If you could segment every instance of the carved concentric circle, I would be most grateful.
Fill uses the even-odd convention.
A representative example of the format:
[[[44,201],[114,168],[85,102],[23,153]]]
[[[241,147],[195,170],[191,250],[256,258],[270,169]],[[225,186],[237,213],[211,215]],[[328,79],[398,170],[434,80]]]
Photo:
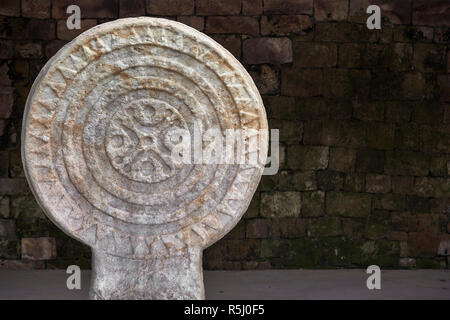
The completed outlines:
[[[189,246],[206,247],[224,235],[236,224],[247,208],[261,176],[267,150],[267,123],[261,99],[249,75],[231,54],[204,34],[177,22],[151,18],[130,18],[107,23],[88,30],[58,52],[45,66],[34,83],[26,105],[22,138],[23,158],[28,180],[36,197],[48,216],[67,233],[93,247],[115,255],[139,258],[152,254],[172,254]],[[237,163],[183,162],[175,161],[173,155],[208,147],[208,132],[219,132],[224,138],[228,130],[251,130],[258,130],[258,139],[253,140],[251,151],[263,154],[259,163]],[[177,134],[181,131],[189,133],[189,148],[179,152],[180,143],[187,143]]]

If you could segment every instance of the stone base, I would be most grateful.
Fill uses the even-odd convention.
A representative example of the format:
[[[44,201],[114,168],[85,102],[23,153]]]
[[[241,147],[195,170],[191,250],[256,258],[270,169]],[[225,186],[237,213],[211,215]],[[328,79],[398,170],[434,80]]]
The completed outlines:
[[[105,253],[97,250],[93,250],[93,259],[90,298],[96,300],[111,299],[115,300],[122,299],[126,300],[137,299],[149,300],[152,299],[175,299],[179,300],[186,299],[204,299],[204,289],[202,267],[202,251],[197,249],[190,249],[182,254],[174,256],[164,257],[150,257],[147,259],[132,259],[114,256]]]

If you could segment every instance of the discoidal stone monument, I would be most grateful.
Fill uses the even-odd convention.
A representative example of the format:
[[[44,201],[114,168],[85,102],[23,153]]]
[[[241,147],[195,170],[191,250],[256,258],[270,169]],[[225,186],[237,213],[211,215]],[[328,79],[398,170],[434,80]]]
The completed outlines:
[[[61,49],[43,68],[34,83],[28,98],[23,121],[22,154],[27,179],[38,202],[50,219],[69,235],[90,246],[93,252],[92,275],[90,293],[91,299],[203,299],[202,251],[230,231],[237,223],[247,208],[261,177],[267,151],[267,121],[261,98],[251,78],[238,61],[226,50],[207,36],[183,24],[163,19],[142,17],[118,20],[100,25],[85,32]],[[191,135],[191,145],[207,146],[206,132],[212,128],[224,135],[227,130],[259,130],[259,139],[243,140],[247,151],[263,154],[257,163],[203,163],[174,161],[172,154],[180,140],[171,138],[170,133],[176,128],[192,133],[196,127],[200,135]]]

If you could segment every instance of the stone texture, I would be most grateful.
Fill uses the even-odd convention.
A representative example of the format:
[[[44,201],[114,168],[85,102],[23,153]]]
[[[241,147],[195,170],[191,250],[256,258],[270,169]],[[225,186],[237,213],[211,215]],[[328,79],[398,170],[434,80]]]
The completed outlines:
[[[203,31],[204,29],[204,19],[203,17],[193,16],[181,16],[177,18],[177,22],[178,21],[196,29],[200,31]]]
[[[50,18],[51,14],[51,0],[22,0],[21,7],[22,12],[22,16],[30,18],[36,18],[43,19]]]
[[[321,0],[314,0],[314,15],[316,20],[319,21],[330,20],[334,20],[338,21],[347,19],[348,7],[348,0],[337,0],[333,1]]]
[[[269,65],[264,64],[254,70],[250,70],[250,74],[255,82],[260,93],[263,94],[273,94],[279,92],[279,72],[274,68]]]
[[[43,237],[39,238],[22,238],[21,243],[21,247],[22,259],[37,260],[50,260],[56,258],[56,243],[55,238]]]
[[[212,17],[207,17],[206,22],[205,32],[212,34],[234,34],[257,35],[259,32],[259,23],[257,19],[253,17],[227,16],[210,16]]]
[[[447,1],[443,0],[437,0],[432,1],[422,0],[413,1],[413,10],[412,23],[416,25],[446,26],[450,26],[450,22],[448,17],[450,10],[450,5]]]
[[[292,62],[292,44],[290,38],[251,38],[253,39],[248,39],[243,42],[243,54],[244,62],[251,64],[258,64],[267,63],[280,64]]]
[[[352,149],[341,148],[337,147],[338,148],[330,148],[330,157],[329,168],[336,171],[349,172],[354,171],[356,158],[356,151]]]
[[[261,16],[261,34],[264,35],[291,35],[289,34],[304,35],[310,33],[312,30],[312,22],[310,17],[305,15],[276,15],[272,16]]]
[[[372,3],[379,6],[383,15],[392,23],[397,24],[409,24],[411,17],[411,11],[412,9],[410,1],[396,0],[376,0]]]
[[[379,175],[369,174],[366,177],[366,191],[370,193],[387,193],[391,191],[391,181],[390,176],[383,175]]]
[[[301,207],[302,205],[300,192],[275,192],[273,193],[263,193],[261,199],[261,215],[266,218],[281,217],[295,217],[300,215]]]
[[[15,222],[14,220],[0,219],[0,239],[6,239],[11,240],[16,239],[16,229]]]
[[[57,23],[57,38],[61,40],[71,40],[83,32],[97,25],[97,20],[93,19],[82,19],[81,22],[81,29],[71,29],[73,30],[68,29],[66,24],[66,20],[59,20]]]
[[[326,209],[327,213],[335,215],[339,215],[345,217],[366,217],[370,214],[371,206],[371,199],[370,195],[366,194],[351,193],[343,192],[330,192],[327,194],[326,205]]]
[[[282,68],[281,93],[284,95],[290,96],[309,97],[320,96],[323,92],[323,74],[322,70],[318,69],[305,69],[293,68],[291,66]]]
[[[81,14],[82,18],[112,18],[117,17],[118,13],[119,3],[118,5],[119,0],[100,0],[96,1],[84,0],[79,0],[75,1],[71,0],[61,0],[57,1],[52,1],[52,17],[55,19],[67,19],[68,15],[66,12],[68,6],[74,4],[79,6],[81,10]]]
[[[328,147],[310,146],[297,146],[293,145],[288,151],[288,167],[294,170],[313,170],[326,169],[328,165],[328,154],[329,150]]]
[[[213,1],[215,0],[196,0],[196,14],[201,15],[236,15],[240,13],[241,9],[241,0]]]
[[[20,1],[22,0],[3,0],[0,9],[0,13],[1,15],[10,16],[20,16]]]
[[[258,15],[262,14],[263,10],[263,1],[261,0],[242,0],[242,14],[245,15]]]
[[[294,42],[294,67],[332,67],[336,65],[337,59],[337,46],[334,44],[317,44],[301,42]]]
[[[156,15],[188,15],[194,13],[194,0],[146,0],[146,6],[147,14]]]
[[[312,14],[313,10],[313,0],[264,0],[264,13],[267,14]]]
[[[119,0],[119,17],[123,18],[126,17],[133,17],[144,16],[146,8],[145,7],[145,0]]]
[[[177,151],[183,139],[190,139],[190,145],[198,144],[205,145],[210,132],[220,132],[221,138],[227,129],[267,129],[267,122],[261,98],[249,75],[233,56],[215,42],[185,25],[164,19],[144,18],[130,18],[104,24],[79,36],[56,55],[37,78],[26,105],[23,133],[24,169],[44,212],[63,230],[93,249],[93,282],[90,293],[92,299],[203,299],[204,295],[201,268],[202,250],[221,238],[233,228],[247,209],[261,176],[267,148],[267,131],[257,131],[261,139],[248,140],[240,147],[245,153],[261,153],[259,161],[236,165],[225,158],[224,150],[215,153],[226,163],[196,162],[198,154],[179,162],[174,156],[184,152]],[[22,258],[34,260],[55,259],[55,238],[28,238],[22,237]],[[282,208],[286,216],[300,215],[300,193],[275,194],[263,215],[270,216]],[[14,199],[12,205],[15,218],[45,220],[39,210],[27,210],[29,195]],[[64,99],[70,100],[65,117],[57,118],[56,113],[65,108]],[[16,194],[17,187],[1,190],[0,194]],[[231,254],[246,256],[245,248],[240,251],[233,246]],[[179,130],[184,130],[193,135],[177,137]],[[50,160],[51,150],[57,150],[55,159]],[[82,119],[76,115],[85,112],[90,114]],[[103,81],[106,76],[116,85]],[[193,127],[201,123],[200,133]],[[268,201],[264,194],[261,202]],[[29,217],[34,211],[38,216]],[[154,5],[150,2],[147,10]]]

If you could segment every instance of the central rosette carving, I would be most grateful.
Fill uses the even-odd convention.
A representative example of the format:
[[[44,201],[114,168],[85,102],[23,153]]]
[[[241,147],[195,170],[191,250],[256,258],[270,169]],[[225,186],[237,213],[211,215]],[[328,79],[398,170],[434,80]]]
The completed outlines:
[[[148,183],[154,183],[162,181],[176,174],[181,165],[173,161],[171,155],[173,147],[180,141],[175,141],[172,133],[181,129],[188,130],[187,125],[181,114],[174,108],[165,102],[154,99],[143,99],[131,103],[114,114],[108,126],[106,134],[106,152],[113,167],[121,174],[132,180]]]

